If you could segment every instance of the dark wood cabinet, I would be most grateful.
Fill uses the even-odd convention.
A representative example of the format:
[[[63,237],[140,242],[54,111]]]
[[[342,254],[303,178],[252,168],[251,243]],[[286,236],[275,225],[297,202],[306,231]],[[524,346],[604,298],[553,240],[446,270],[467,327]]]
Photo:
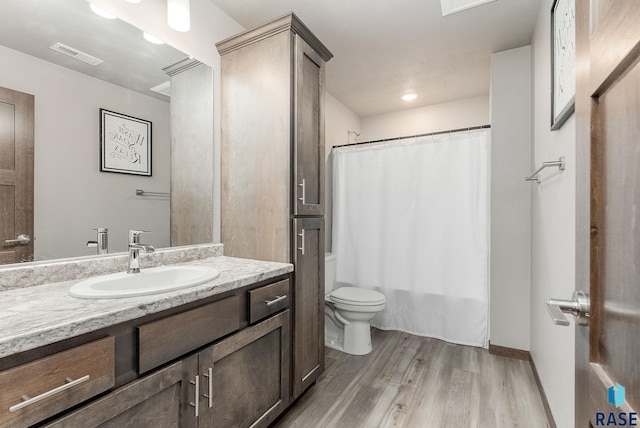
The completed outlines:
[[[294,298],[292,332],[292,395],[294,399],[314,382],[323,370],[324,344],[324,185],[324,132],[325,64],[333,55],[293,13],[216,44],[221,56],[222,150],[221,181],[221,233],[226,255],[274,261],[295,263],[293,291]]]
[[[325,253],[324,244],[324,218],[295,218],[294,223],[294,233],[298,237],[295,255],[295,276],[294,309],[293,349],[293,396],[297,397],[314,382],[324,369],[324,257]]]
[[[293,143],[294,163],[294,202],[293,207],[295,216],[324,216],[325,212],[324,193],[325,150],[324,141],[324,101],[325,91],[324,87],[325,63],[319,54],[301,37],[296,35],[294,39],[295,49],[294,59],[295,63],[294,84],[294,125],[295,131]]]
[[[287,310],[239,332],[184,360],[185,387],[182,406],[184,426],[193,427],[267,427],[289,404],[289,336],[290,314]]]
[[[48,428],[82,428],[102,427],[135,428],[177,428],[184,425],[180,423],[180,401],[184,387],[183,378],[182,362],[178,362],[124,386],[97,400],[63,417],[45,425]]]

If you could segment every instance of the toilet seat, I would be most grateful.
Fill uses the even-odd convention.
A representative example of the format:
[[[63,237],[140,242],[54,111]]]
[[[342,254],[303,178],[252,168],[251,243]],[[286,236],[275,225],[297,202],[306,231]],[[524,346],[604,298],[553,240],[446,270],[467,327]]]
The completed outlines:
[[[356,306],[375,306],[384,304],[386,300],[385,296],[377,291],[356,287],[342,287],[331,292],[329,296],[331,301],[335,303]]]

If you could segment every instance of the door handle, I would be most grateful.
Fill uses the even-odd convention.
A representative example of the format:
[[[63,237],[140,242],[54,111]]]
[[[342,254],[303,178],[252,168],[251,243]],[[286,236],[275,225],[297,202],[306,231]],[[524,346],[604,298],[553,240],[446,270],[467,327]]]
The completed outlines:
[[[569,321],[564,314],[567,313],[573,315],[576,325],[587,326],[589,325],[590,308],[590,300],[588,295],[581,291],[574,291],[571,300],[555,299],[546,299],[545,304],[546,308],[554,323],[554,324],[566,326],[570,325]]]
[[[30,236],[29,236],[25,234],[21,234],[15,239],[5,240],[5,243],[10,244],[15,244],[26,245],[31,241]]]

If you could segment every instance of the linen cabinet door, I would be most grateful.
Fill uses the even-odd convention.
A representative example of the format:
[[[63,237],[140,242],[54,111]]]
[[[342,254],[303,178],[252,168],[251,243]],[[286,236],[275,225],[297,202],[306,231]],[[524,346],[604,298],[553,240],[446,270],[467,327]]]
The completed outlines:
[[[325,161],[324,144],[324,73],[325,63],[317,53],[300,37],[295,35],[294,110],[295,129],[293,150],[295,163],[294,168],[294,215],[324,216],[324,165]]]
[[[324,218],[303,218],[294,220],[294,228],[296,240],[294,262],[295,267],[294,292],[293,357],[293,394],[294,398],[298,396],[312,384],[324,370]]]
[[[200,400],[198,427],[228,428],[232,427],[245,428],[250,426],[254,428],[267,427],[289,404],[290,312],[286,310],[251,327],[245,329],[199,353],[200,379],[200,395],[207,400]]]

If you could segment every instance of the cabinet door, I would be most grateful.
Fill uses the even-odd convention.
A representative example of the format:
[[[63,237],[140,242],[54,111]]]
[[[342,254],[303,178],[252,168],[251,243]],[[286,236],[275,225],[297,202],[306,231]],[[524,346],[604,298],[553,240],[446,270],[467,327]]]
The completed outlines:
[[[288,405],[289,392],[290,314],[288,310],[243,330],[198,354],[200,373],[200,397],[198,426],[222,428],[233,427],[267,427]]]
[[[45,425],[49,428],[105,427],[130,428],[171,428],[180,426],[180,403],[182,386],[182,363],[178,362],[116,390],[109,394],[67,415]]]
[[[294,171],[294,186],[295,204],[294,215],[301,215],[320,216],[324,215],[324,172],[325,168],[324,135],[324,62],[316,52],[299,36],[295,36],[295,74],[294,111],[295,118],[294,151],[295,166]]]
[[[293,396],[297,397],[315,381],[324,368],[324,218],[303,218],[294,220],[294,226],[296,241],[296,250],[294,258],[295,269],[294,290],[294,304],[293,363]]]

